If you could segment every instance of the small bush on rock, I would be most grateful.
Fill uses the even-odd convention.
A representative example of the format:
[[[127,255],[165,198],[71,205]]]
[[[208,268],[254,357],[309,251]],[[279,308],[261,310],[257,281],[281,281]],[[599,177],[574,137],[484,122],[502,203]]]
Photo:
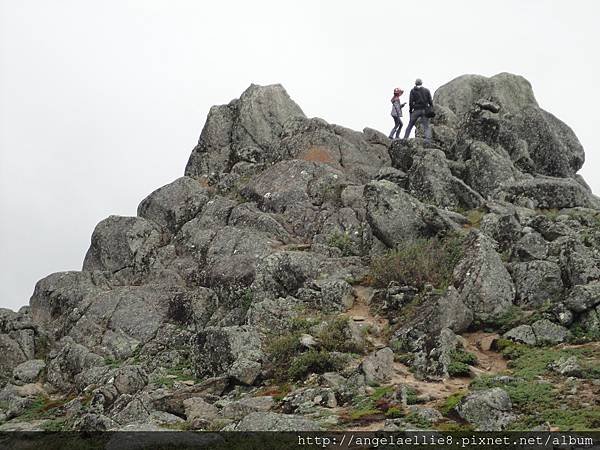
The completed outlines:
[[[396,282],[402,285],[409,285],[422,289],[426,284],[430,284],[439,289],[445,289],[451,284],[453,271],[463,254],[463,238],[455,233],[442,238],[435,237],[428,239],[422,238],[407,242],[383,256],[375,258],[371,265],[371,277],[375,286],[380,287],[386,287],[392,282]]]
[[[311,373],[316,373],[320,374],[338,369],[339,363],[329,352],[323,351],[309,350],[309,351],[301,354],[292,360],[288,370],[288,377],[292,380],[300,380]]]

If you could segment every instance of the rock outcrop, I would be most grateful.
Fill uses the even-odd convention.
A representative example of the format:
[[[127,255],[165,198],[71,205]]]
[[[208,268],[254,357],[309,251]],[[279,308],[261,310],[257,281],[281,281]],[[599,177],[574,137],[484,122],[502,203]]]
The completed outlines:
[[[582,146],[568,126],[538,106],[529,83],[520,76],[501,74],[489,78],[467,74],[450,82],[436,91],[432,146],[420,139],[392,141],[372,128],[358,132],[306,116],[280,85],[251,87],[229,104],[213,107],[185,169],[185,175],[149,194],[139,205],[136,217],[109,216],[95,227],[81,271],[54,273],[38,281],[28,306],[17,313],[0,309],[0,421],[7,430],[57,426],[43,415],[30,412],[43,401],[63,428],[93,431],[175,428],[240,430],[309,431],[346,426],[357,404],[370,411],[378,407],[392,429],[459,419],[407,403],[433,400],[398,384],[408,365],[417,379],[432,381],[481,373],[464,334],[469,331],[502,333],[504,345],[546,346],[600,333],[600,203],[577,173],[585,160]],[[517,416],[508,391],[496,387],[466,395],[453,412],[480,430],[502,430]],[[550,368],[557,375],[581,376],[583,368],[572,359],[558,359]],[[27,425],[24,418],[43,420]]]

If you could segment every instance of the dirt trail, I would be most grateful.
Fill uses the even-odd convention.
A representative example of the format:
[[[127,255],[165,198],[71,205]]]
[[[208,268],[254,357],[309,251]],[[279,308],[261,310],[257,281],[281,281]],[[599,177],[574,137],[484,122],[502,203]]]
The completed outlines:
[[[407,366],[399,362],[394,362],[394,374],[392,379],[384,385],[396,387],[403,385],[413,388],[420,396],[427,396],[431,399],[421,406],[433,407],[437,406],[452,394],[460,390],[466,390],[472,380],[468,377],[452,378],[439,381],[426,381],[417,379]],[[369,306],[373,293],[373,289],[357,285],[354,289],[355,301],[352,307],[345,314],[357,323],[368,324],[372,332],[368,339],[377,349],[388,345],[388,337],[381,332],[389,329],[388,320],[372,313]],[[477,373],[487,373],[492,374],[507,371],[506,361],[500,354],[490,350],[491,341],[500,336],[496,334],[479,331],[463,334],[465,350],[476,355],[479,363],[474,370]],[[355,426],[349,430],[358,431],[374,431],[381,430],[385,424],[383,420]]]

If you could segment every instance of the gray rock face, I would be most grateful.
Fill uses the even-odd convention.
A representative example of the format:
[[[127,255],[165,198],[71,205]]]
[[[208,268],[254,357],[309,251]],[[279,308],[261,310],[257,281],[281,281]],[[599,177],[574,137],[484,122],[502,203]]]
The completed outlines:
[[[532,323],[532,329],[536,337],[537,343],[539,345],[552,345],[564,342],[568,337],[570,333],[565,327],[555,324],[547,319],[543,319]]]
[[[254,328],[247,326],[234,326],[225,328],[208,327],[197,335],[194,345],[194,367],[196,375],[200,377],[211,376],[228,375],[244,384],[253,384],[258,377],[261,371],[263,355],[261,348],[260,336]]]
[[[30,360],[20,364],[14,368],[13,373],[13,378],[16,383],[26,384],[27,383],[33,383],[37,381],[43,373],[46,367],[45,361],[41,360]]]
[[[235,427],[235,431],[316,431],[321,430],[320,426],[312,420],[301,416],[288,414],[282,414],[271,412],[252,412],[243,418]]]
[[[514,281],[516,290],[516,304],[534,308],[539,307],[545,304],[550,304],[558,302],[562,298],[564,289],[562,280],[560,267],[555,263],[547,261],[532,261],[521,263],[515,263],[510,266],[510,271]]]
[[[331,125],[318,118],[308,119],[297,117],[286,123],[281,138],[280,150],[285,158],[319,162],[325,163],[346,173],[351,180],[362,183],[373,178],[381,167],[391,164],[387,149],[389,142],[386,136],[374,130],[366,129],[361,133],[336,125]]]
[[[386,347],[365,357],[361,365],[361,369],[365,376],[365,381],[367,384],[378,383],[382,383],[389,380],[393,374],[393,352],[390,348]]]
[[[571,310],[575,312],[583,312],[592,308],[599,304],[600,304],[600,282],[593,282],[589,284],[575,286],[570,292],[564,304]]]
[[[79,344],[75,343],[72,339],[67,337],[64,341],[62,348],[58,351],[54,357],[50,354],[50,360],[47,365],[47,381],[52,385],[62,390],[68,390],[73,387],[75,380],[75,376],[91,368],[104,365],[104,358],[91,352],[85,347]]]
[[[514,246],[514,252],[522,261],[537,260],[542,260],[546,258],[548,251],[548,244],[540,233],[534,232],[525,234],[521,239],[519,239]]]
[[[15,312],[8,309],[0,308],[0,353],[2,356],[0,359],[0,386],[13,375],[13,369],[26,361],[35,357],[36,353],[41,353],[46,350],[42,344],[42,341],[46,336],[34,322],[31,317],[28,309],[24,311]]]
[[[598,260],[592,250],[582,244],[579,240],[572,238],[565,238],[560,244],[559,263],[563,272],[565,281],[568,287],[587,284],[593,281],[600,280],[600,269],[598,265]]]
[[[504,337],[511,340],[533,346],[537,344],[537,340],[534,331],[530,325],[520,325],[505,333]]]
[[[462,300],[473,312],[475,319],[486,321],[498,318],[507,312],[513,303],[515,292],[512,280],[499,255],[495,250],[492,241],[484,235],[472,232],[467,238],[464,244],[465,254],[455,269],[453,275],[456,287]]]
[[[192,152],[184,174],[193,177],[228,171],[237,162],[245,158],[251,162],[271,162],[276,154],[277,146],[285,123],[293,117],[305,117],[298,105],[291,100],[284,88],[280,85],[261,86],[251,85],[241,96],[239,100],[234,100],[229,105],[214,106],[210,111],[197,145]]]
[[[444,154],[441,150],[424,150],[416,153],[413,157],[413,163],[408,174],[408,184],[410,193],[422,201],[429,202],[442,207],[460,207],[468,209],[478,208],[483,202],[483,198],[461,180],[452,175]]]
[[[493,148],[482,142],[476,142],[469,145],[468,154],[469,158],[466,162],[466,181],[468,185],[485,197],[490,196],[501,184],[515,179],[515,170],[509,155],[501,147]]]
[[[283,406],[282,408],[285,413],[306,413],[313,412],[317,406],[320,406],[330,408],[334,408],[338,405],[334,391],[330,388],[324,388],[318,387],[316,388],[302,388],[290,393],[282,400]]]
[[[547,319],[543,319],[535,322],[531,325],[521,325],[514,328],[505,333],[504,337],[518,342],[530,345],[554,345],[566,341],[570,334],[569,330],[562,326],[554,323]]]
[[[194,218],[210,198],[207,189],[201,186],[199,182],[189,177],[181,177],[173,182],[156,190],[142,201],[138,208],[138,216],[148,219],[174,233],[185,223]]]
[[[498,105],[502,128],[508,130],[517,138],[525,142],[532,160],[538,173],[556,176],[570,176],[582,167],[584,159],[583,148],[570,128],[552,115],[538,107],[530,83],[522,77],[506,73],[502,73],[489,78],[476,75],[464,75],[451,81],[437,90],[434,97],[434,103],[446,107],[459,117],[464,116],[478,99],[490,99]]]
[[[571,356],[569,357],[562,357],[557,360],[552,362],[548,364],[548,368],[555,372],[556,372],[563,376],[568,377],[581,377],[583,373],[582,369],[578,361],[576,356]]]
[[[212,109],[183,176],[153,192],[140,203],[137,217],[110,216],[96,226],[81,272],[55,273],[37,282],[29,307],[16,313],[0,309],[0,386],[0,403],[0,422],[26,412],[38,395],[76,393],[78,397],[60,409],[77,430],[160,430],[164,425],[197,429],[223,427],[227,430],[314,430],[336,424],[336,406],[370,394],[369,383],[388,383],[395,374],[393,352],[383,344],[408,354],[407,363],[418,379],[439,380],[449,376],[449,366],[465,342],[459,335],[470,328],[495,327],[515,302],[526,309],[544,308],[543,319],[510,330],[504,337],[530,345],[553,345],[569,339],[569,326],[600,333],[600,235],[598,228],[600,204],[577,172],[584,154],[570,129],[537,106],[528,82],[509,74],[489,78],[464,76],[438,91],[431,148],[424,148],[421,129],[417,139],[393,141],[371,128],[359,133],[315,118],[307,119],[281,86],[251,86],[238,100]],[[300,333],[303,348],[326,348],[321,333],[342,312],[353,314],[366,306],[389,319],[395,330],[390,342],[382,325],[352,320],[334,340],[346,339],[360,347],[375,345],[359,366],[355,355],[333,355],[348,364],[337,373],[313,374],[278,406],[270,396],[253,398],[271,383],[263,366],[272,333]],[[463,257],[454,270],[452,284],[446,291],[391,284],[372,295],[368,286],[371,260],[411,240],[442,237],[450,233],[466,234]],[[504,395],[493,390],[468,396],[460,407],[464,418],[482,429],[502,429],[512,416]],[[558,361],[550,368],[564,374],[578,373],[572,361]],[[440,417],[425,409],[413,410],[421,419],[435,422]],[[308,331],[299,331],[305,317],[321,320]],[[412,427],[408,420],[388,421],[390,427]],[[295,415],[271,412],[274,407]]]
[[[157,248],[162,244],[163,240],[160,228],[155,224],[143,218],[133,217],[110,216],[97,225],[92,235],[91,245],[86,255],[83,265],[83,271],[91,271],[95,270],[115,272],[126,270],[137,272],[143,271],[149,267],[155,257]]]
[[[508,395],[502,388],[493,388],[487,390],[479,391],[466,396],[459,404],[456,409],[461,418],[474,425],[478,431],[501,431],[511,422],[517,418],[512,412],[512,404]]]
[[[391,182],[383,180],[369,183],[365,186],[364,193],[367,204],[367,219],[373,231],[374,235],[389,247],[394,247],[400,242],[420,237],[427,234],[427,226],[419,214],[424,208],[420,202]]]
[[[235,420],[240,420],[247,415],[253,412],[266,412],[276,405],[272,396],[262,396],[260,397],[247,397],[224,405],[221,413],[224,418]]]
[[[296,203],[308,202],[319,205],[329,201],[339,201],[340,195],[345,183],[345,177],[343,173],[323,163],[308,161],[292,160],[277,163],[252,179],[242,190],[243,195],[266,209],[276,212],[282,212]]]
[[[495,198],[528,207],[532,208],[565,208],[580,207],[597,208],[600,204],[595,196],[594,196],[575,180],[570,178],[563,178],[543,177],[539,176],[534,178],[510,183],[504,183],[494,194]]]

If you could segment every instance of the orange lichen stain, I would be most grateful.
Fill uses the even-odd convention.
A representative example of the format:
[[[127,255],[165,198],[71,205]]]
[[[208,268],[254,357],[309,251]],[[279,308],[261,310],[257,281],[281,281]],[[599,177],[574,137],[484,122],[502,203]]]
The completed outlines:
[[[335,165],[337,165],[337,161],[333,156],[329,148],[322,146],[312,146],[307,150],[302,153],[299,157],[299,159]]]

